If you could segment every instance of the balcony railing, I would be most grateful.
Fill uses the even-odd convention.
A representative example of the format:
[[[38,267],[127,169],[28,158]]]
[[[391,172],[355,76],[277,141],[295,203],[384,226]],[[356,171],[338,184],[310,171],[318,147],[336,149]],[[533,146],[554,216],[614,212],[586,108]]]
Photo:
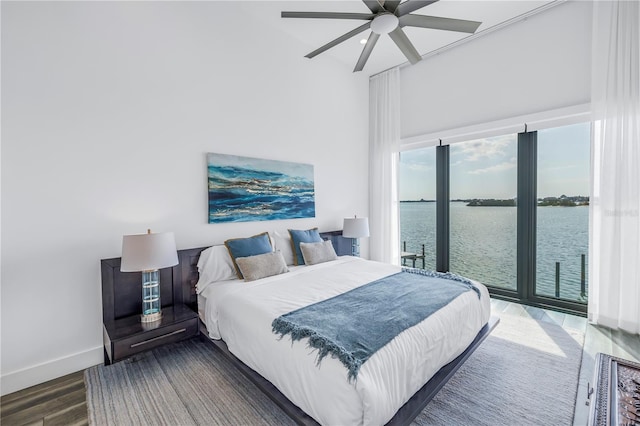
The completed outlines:
[[[580,287],[580,301],[586,302],[587,295],[586,292],[586,255],[581,253],[581,264]],[[560,269],[560,262],[555,262],[555,297],[560,299]]]

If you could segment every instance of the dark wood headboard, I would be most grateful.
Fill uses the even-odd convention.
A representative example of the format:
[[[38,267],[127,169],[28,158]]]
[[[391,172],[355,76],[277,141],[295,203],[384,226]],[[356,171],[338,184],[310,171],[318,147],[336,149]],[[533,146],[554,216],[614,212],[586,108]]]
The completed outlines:
[[[121,318],[139,314],[141,310],[141,299],[142,285],[140,272],[120,272],[121,258],[101,259],[103,314],[103,322],[109,322]],[[209,246],[182,250],[178,250],[178,265],[160,270],[161,300],[163,307],[178,304],[186,304],[197,312],[197,303],[196,286],[199,276],[197,265],[200,253]],[[342,237],[342,231],[320,232],[321,237],[326,240],[331,240],[338,255],[347,255],[351,254],[352,239]]]

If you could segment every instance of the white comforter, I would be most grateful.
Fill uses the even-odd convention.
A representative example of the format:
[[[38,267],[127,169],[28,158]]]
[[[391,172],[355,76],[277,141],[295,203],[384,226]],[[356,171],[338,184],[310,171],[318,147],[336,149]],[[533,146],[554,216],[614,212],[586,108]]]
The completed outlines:
[[[347,256],[322,264],[293,268],[291,272],[247,283],[235,280],[209,285],[201,294],[206,300],[204,317],[211,338],[223,338],[231,352],[246,364],[271,382],[290,400],[323,425],[381,425],[389,421],[398,409],[442,367],[463,352],[490,317],[490,304],[488,291],[482,284],[474,283],[481,291],[480,301],[475,291],[465,292],[445,307],[415,326],[407,329],[370,357],[361,367],[356,382],[348,383],[346,368],[336,359],[326,356],[318,367],[316,363],[316,351],[306,347],[307,339],[292,343],[288,335],[281,339],[271,331],[271,323],[275,318],[304,306],[318,302],[375,280],[398,272],[400,267]]]

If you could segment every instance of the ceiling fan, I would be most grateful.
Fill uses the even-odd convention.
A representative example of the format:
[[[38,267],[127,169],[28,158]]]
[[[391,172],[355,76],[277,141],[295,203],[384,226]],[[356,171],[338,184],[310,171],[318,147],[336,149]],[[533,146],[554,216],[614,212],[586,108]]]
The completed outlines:
[[[436,2],[437,0],[407,0],[403,2],[393,0],[362,0],[372,13],[315,12],[295,12],[285,11],[281,12],[281,18],[306,18],[363,20],[369,21],[306,55],[307,58],[311,58],[370,28],[371,32],[353,71],[356,72],[361,71],[364,67],[381,34],[388,34],[412,65],[421,60],[420,55],[402,29],[404,26],[427,28],[468,33],[474,33],[482,22],[412,14],[412,12]]]

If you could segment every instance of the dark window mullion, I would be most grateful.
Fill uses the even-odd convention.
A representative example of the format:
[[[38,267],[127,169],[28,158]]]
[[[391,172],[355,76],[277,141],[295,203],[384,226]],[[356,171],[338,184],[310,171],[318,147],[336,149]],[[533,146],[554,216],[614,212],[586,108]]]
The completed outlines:
[[[450,165],[449,146],[436,146],[436,184],[437,188],[436,195],[436,270],[440,272],[448,272],[449,270],[450,214],[450,189],[449,185],[450,181]]]
[[[537,188],[537,132],[518,133],[517,188],[517,291],[520,299],[532,299],[535,293],[536,271]]]

